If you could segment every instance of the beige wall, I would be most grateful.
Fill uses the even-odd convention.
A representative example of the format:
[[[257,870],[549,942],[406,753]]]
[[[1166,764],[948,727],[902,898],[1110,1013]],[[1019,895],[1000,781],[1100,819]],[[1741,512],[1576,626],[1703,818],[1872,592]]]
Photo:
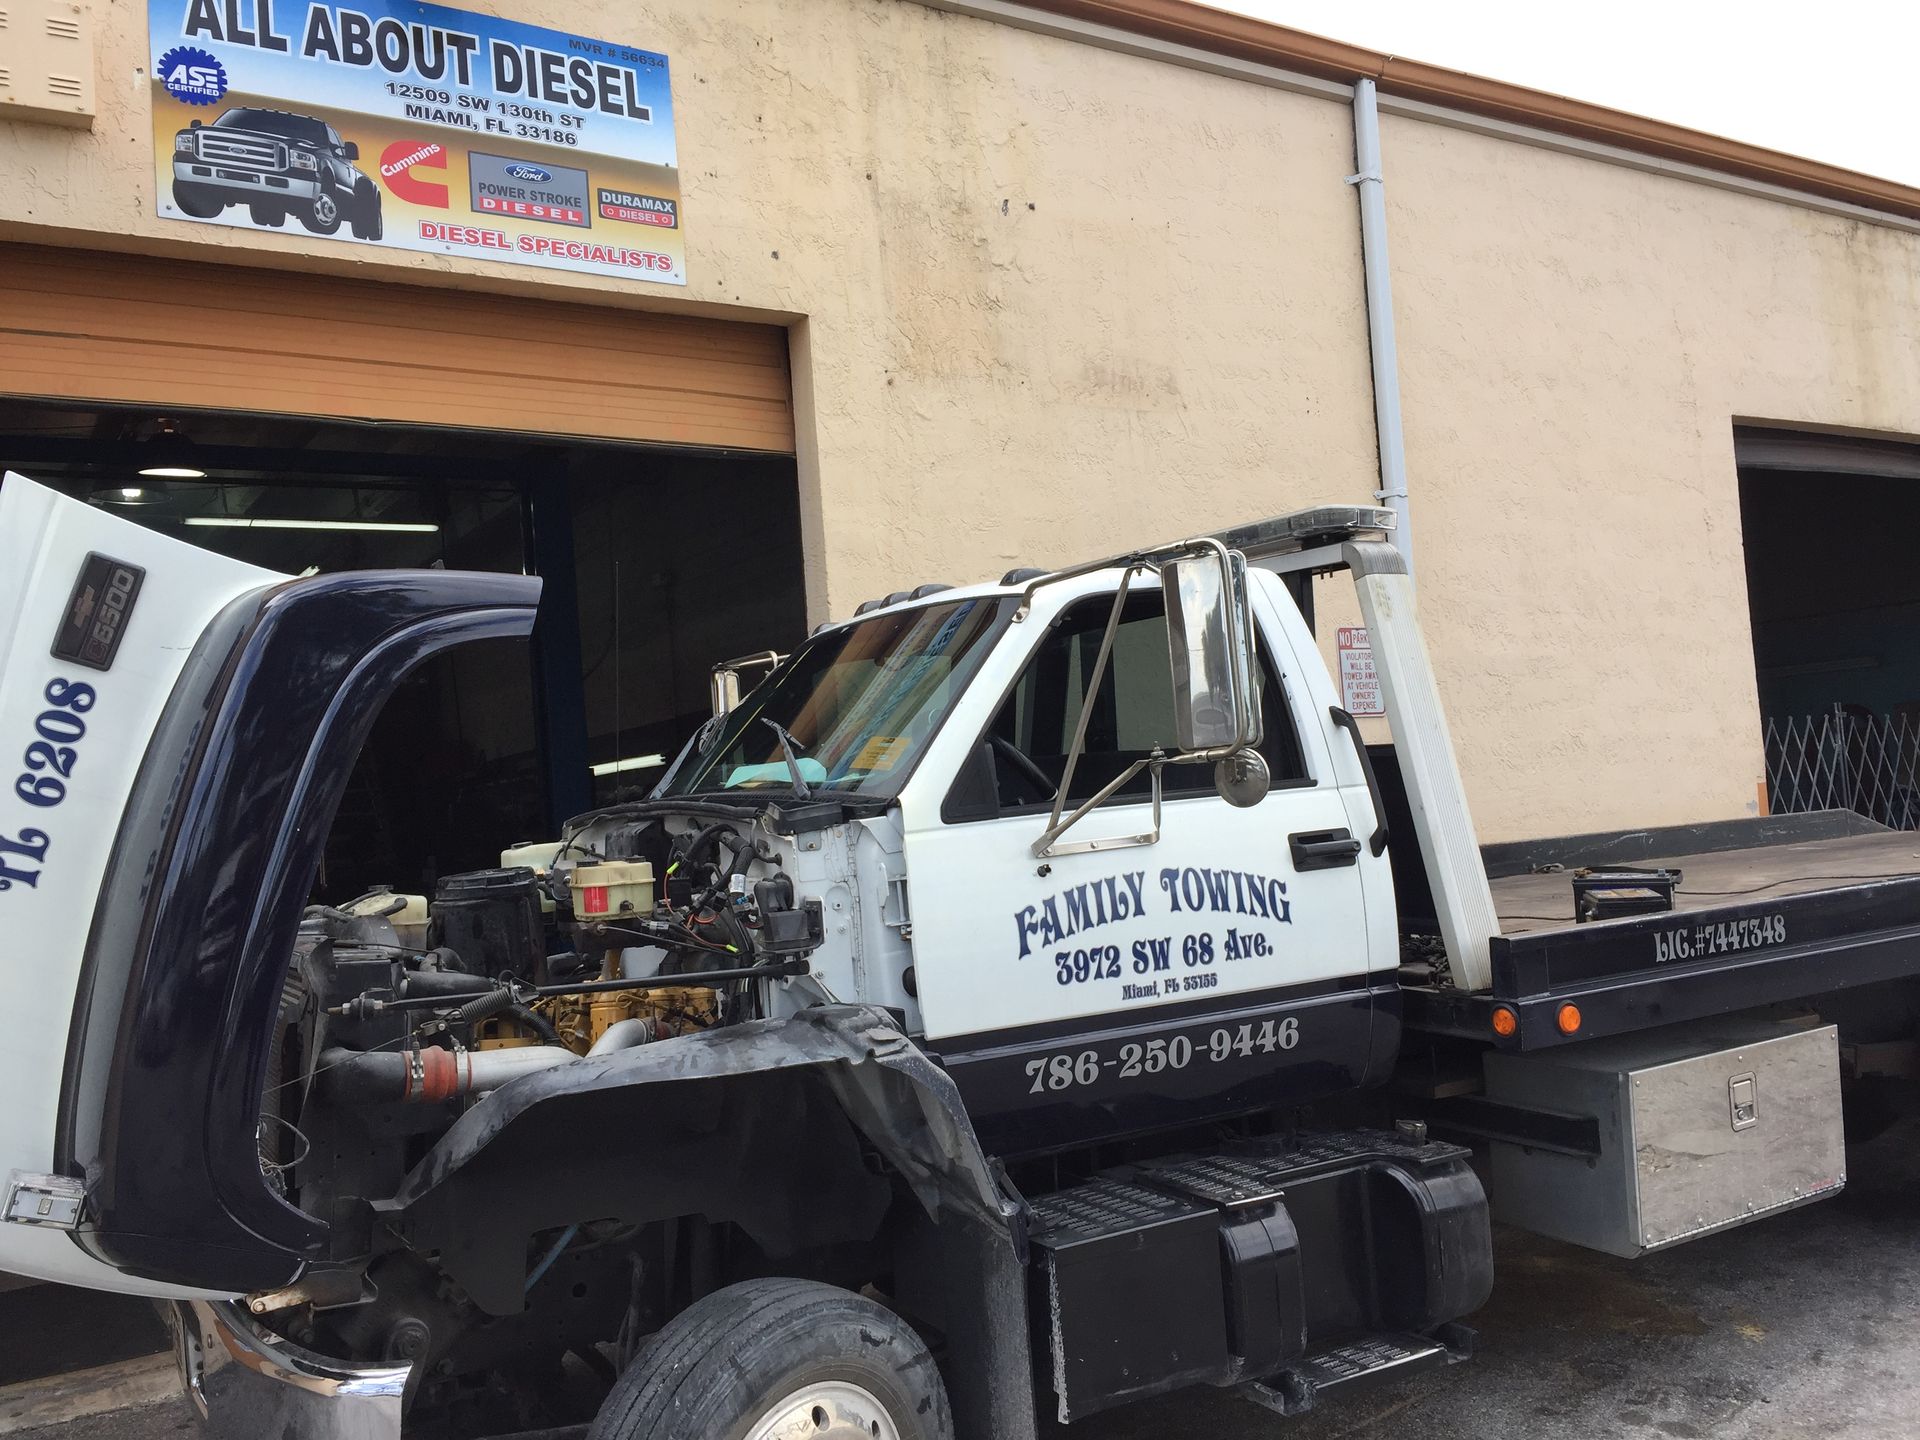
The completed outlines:
[[[1388,118],[1384,133],[1407,438],[1426,619],[1484,839],[1751,814],[1762,764],[1731,428],[1736,417],[1920,435],[1920,236],[1416,121]]]
[[[663,50],[672,60],[689,254],[685,291],[162,221],[151,213],[143,8],[102,4],[101,118],[91,135],[0,123],[0,238],[140,249],[791,322],[814,617],[907,583],[980,578],[1328,498],[1362,500],[1373,488],[1374,449],[1349,116],[1345,106],[886,0],[524,0],[500,13]],[[1738,416],[1920,434],[1915,236],[1410,120],[1388,118],[1384,143],[1423,603],[1484,839],[1736,815],[1752,808],[1760,761],[1729,425]]]

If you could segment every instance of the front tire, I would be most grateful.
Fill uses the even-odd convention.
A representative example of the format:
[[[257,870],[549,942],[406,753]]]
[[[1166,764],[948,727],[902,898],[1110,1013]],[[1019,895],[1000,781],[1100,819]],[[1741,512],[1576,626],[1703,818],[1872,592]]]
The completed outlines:
[[[174,203],[184,213],[193,218],[208,219],[219,216],[226,207],[218,192],[192,183],[175,179],[173,183],[172,192]]]
[[[836,1287],[809,1281],[771,1279],[744,1282],[710,1294],[680,1314],[659,1333],[616,1384],[589,1432],[588,1440],[777,1440],[802,1433],[810,1440],[953,1440],[952,1423],[943,1384],[927,1347],[903,1320],[877,1303]]]
[[[250,220],[257,226],[277,228],[283,225],[286,217],[286,211],[280,207],[252,203],[249,207]]]
[[[339,205],[331,193],[323,188],[317,194],[303,220],[309,231],[323,235],[333,235],[340,228],[341,214]]]
[[[364,182],[357,188],[355,211],[351,224],[354,238],[364,241],[379,242],[383,234],[382,201],[380,192],[370,182]]]

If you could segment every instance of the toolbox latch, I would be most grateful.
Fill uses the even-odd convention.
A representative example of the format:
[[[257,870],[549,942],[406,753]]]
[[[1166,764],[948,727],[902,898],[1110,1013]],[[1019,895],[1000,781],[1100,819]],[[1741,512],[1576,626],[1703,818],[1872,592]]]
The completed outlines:
[[[1757,1087],[1755,1073],[1748,1072],[1731,1078],[1728,1082],[1731,1126],[1733,1130],[1738,1131],[1757,1125]]]

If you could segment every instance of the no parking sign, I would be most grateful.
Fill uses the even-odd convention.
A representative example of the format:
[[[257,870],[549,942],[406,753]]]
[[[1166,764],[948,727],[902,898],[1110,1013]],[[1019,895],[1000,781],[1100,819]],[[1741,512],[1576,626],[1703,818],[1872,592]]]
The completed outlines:
[[[1383,716],[1385,710],[1368,631],[1365,627],[1341,626],[1337,633],[1338,664],[1343,707],[1356,716]]]

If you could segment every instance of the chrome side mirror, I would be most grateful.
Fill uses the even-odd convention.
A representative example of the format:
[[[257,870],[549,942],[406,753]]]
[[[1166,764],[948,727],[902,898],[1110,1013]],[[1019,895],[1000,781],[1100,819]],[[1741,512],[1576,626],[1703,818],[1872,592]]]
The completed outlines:
[[[786,656],[771,649],[719,663],[710,671],[710,708],[713,719],[721,719],[739,706],[744,693],[741,682],[741,671],[748,669],[761,670],[768,674],[786,660]]]
[[[1182,752],[1253,751],[1264,738],[1245,557],[1216,546],[1164,565],[1161,569],[1175,701],[1175,741]]]
[[[1167,764],[1216,762],[1216,784],[1230,804],[1255,805],[1271,785],[1269,769],[1257,750],[1264,736],[1249,584],[1245,556],[1208,537],[1126,557],[1104,636],[1083,690],[1079,716],[1047,825],[1030,849],[1038,857],[1153,844],[1159,839],[1162,798],[1161,769]],[[1093,698],[1100,691],[1133,576],[1146,568],[1161,576],[1175,707],[1175,753],[1170,755],[1156,746],[1148,756],[1134,761],[1070,814],[1062,815],[1077,765],[1084,751]],[[1151,771],[1153,829],[1140,834],[1062,843],[1060,837],[1143,770]]]
[[[1270,791],[1272,780],[1270,767],[1264,757],[1257,749],[1237,750],[1216,763],[1214,770],[1215,787],[1220,796],[1236,808],[1249,808],[1259,803]]]

